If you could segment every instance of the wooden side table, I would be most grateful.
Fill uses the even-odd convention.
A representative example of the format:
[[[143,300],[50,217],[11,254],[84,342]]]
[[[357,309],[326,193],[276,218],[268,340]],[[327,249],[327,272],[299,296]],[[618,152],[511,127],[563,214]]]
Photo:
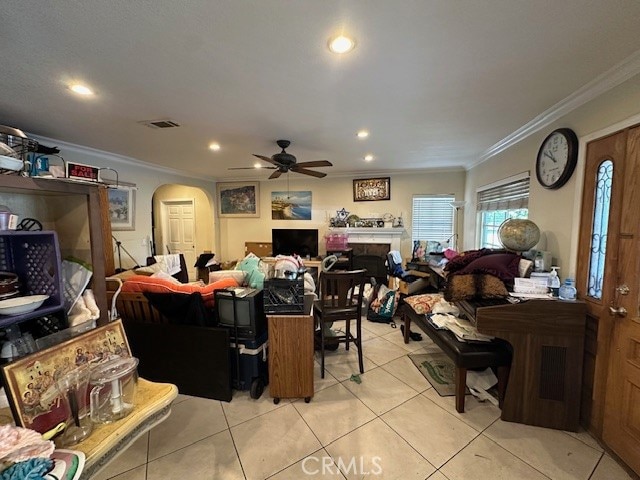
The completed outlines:
[[[269,389],[276,405],[282,398],[304,398],[308,404],[314,394],[314,372],[313,368],[314,356],[314,320],[313,315],[267,315],[269,344],[268,364],[269,368]]]

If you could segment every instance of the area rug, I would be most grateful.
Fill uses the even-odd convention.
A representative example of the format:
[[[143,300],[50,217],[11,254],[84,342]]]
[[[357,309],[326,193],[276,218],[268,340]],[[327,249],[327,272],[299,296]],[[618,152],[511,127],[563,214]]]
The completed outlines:
[[[438,351],[433,353],[417,354],[408,354],[409,357],[423,375],[429,382],[440,396],[455,396],[455,365],[446,354]],[[466,393],[469,393],[467,389]]]

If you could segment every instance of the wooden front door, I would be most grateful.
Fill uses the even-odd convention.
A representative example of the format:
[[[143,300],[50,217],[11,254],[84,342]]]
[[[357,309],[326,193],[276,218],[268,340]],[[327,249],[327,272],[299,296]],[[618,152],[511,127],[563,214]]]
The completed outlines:
[[[640,202],[640,127],[633,127],[589,143],[587,148],[578,258],[577,281],[579,297],[586,302],[588,310],[588,329],[594,332],[593,361],[585,363],[585,371],[591,374],[593,379],[589,417],[590,429],[632,468],[640,474]]]

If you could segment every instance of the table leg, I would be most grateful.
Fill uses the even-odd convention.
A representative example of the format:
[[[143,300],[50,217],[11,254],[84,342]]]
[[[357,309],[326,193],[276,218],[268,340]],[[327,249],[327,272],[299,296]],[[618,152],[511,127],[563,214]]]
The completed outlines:
[[[409,343],[410,336],[409,338],[410,333],[411,319],[409,315],[403,314],[402,316],[404,324],[404,343],[407,344]]]
[[[460,367],[456,367],[455,372],[455,393],[456,411],[459,413],[464,413],[465,398],[466,382],[467,369]]]
[[[500,366],[497,368],[498,388],[498,393],[499,407],[502,408],[506,391],[507,384],[510,371],[510,366]]]

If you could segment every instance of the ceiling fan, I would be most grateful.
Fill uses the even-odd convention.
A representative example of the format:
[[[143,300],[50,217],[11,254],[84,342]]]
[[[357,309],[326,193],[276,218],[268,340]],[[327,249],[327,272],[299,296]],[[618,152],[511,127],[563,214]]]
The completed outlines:
[[[291,142],[287,140],[277,140],[277,145],[282,148],[282,152],[274,154],[270,158],[262,155],[254,154],[254,156],[275,166],[272,167],[261,167],[275,170],[268,179],[273,179],[277,178],[283,173],[294,172],[321,178],[325,177],[326,173],[319,172],[307,169],[307,167],[328,167],[333,166],[332,163],[326,160],[321,160],[297,163],[296,157],[286,152],[285,149],[289,146]],[[232,167],[228,170],[247,169],[252,169],[256,167]]]

